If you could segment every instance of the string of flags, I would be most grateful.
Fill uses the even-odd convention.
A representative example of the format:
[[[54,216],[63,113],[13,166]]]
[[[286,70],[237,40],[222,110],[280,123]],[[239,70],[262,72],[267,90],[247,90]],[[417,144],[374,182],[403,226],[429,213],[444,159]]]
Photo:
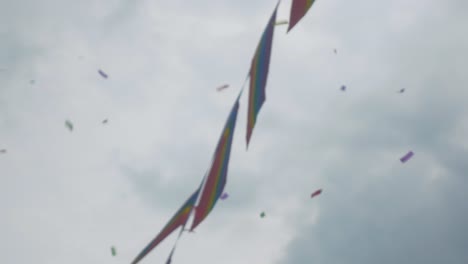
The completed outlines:
[[[160,232],[139,254],[131,264],[136,264],[176,229],[181,227],[181,230],[174,246],[171,251],[166,263],[167,264],[171,263],[176,247],[176,245],[183,232],[186,230],[185,226],[192,212],[194,214],[192,226],[189,231],[193,232],[195,228],[204,221],[214,208],[219,198],[223,200],[228,198],[228,193],[223,193],[227,180],[230,155],[239,106],[239,101],[246,83],[244,82],[240,92],[234,103],[223,130],[215,150],[209,170],[203,179],[201,185],[183,205]],[[250,69],[247,76],[249,80],[247,125],[246,144],[248,148],[259,113],[266,99],[266,87],[268,78],[274,33],[275,26],[288,24],[288,21],[276,21],[277,13],[280,2],[279,0],[274,10],[268,21],[267,25],[262,34],[251,62]],[[288,32],[303,18],[312,5],[314,1],[306,0],[293,0],[290,16]],[[226,84],[216,88],[217,91],[222,91],[230,86]],[[262,212],[260,216],[265,218],[265,212]],[[106,78],[101,71],[99,69],[99,73]]]
[[[184,231],[193,232],[206,218],[213,211],[218,199],[225,200],[229,196],[224,190],[227,180],[229,163],[233,138],[239,107],[239,101],[247,81],[249,78],[246,144],[248,150],[259,113],[266,100],[266,89],[269,72],[275,26],[288,24],[287,34],[303,19],[315,1],[311,0],[292,0],[291,10],[289,20],[277,21],[277,11],[281,0],[279,0],[274,9],[262,34],[252,59],[246,80],[242,86],[240,92],[233,105],[215,149],[210,166],[199,187],[188,199],[153,240],[137,255],[132,264],[136,264],[167,237],[180,227],[180,232],[165,264],[171,264],[177,244]],[[401,159],[402,163],[408,161],[414,153],[410,152]],[[322,189],[318,189],[311,194],[311,199],[322,193]],[[215,88],[219,92],[228,88],[228,83]],[[187,229],[188,220],[193,213],[193,221],[191,227]],[[264,218],[267,213],[261,212],[259,217]],[[340,89],[345,92],[347,86],[343,85]],[[338,50],[334,49],[335,55]]]
[[[266,100],[266,90],[269,74],[275,27],[288,24],[287,34],[304,18],[316,0],[292,0],[289,19],[277,20],[277,13],[281,0],[278,1],[263,31],[250,63],[250,67],[244,83],[232,107],[218,141],[209,167],[199,186],[172,217],[162,229],[140,252],[130,264],[137,264],[155,248],[174,232],[180,228],[179,234],[165,263],[171,264],[178,243],[184,232],[195,233],[195,229],[204,221],[213,210],[219,199],[224,200],[228,199],[229,194],[224,191],[226,185],[231,151],[240,103],[239,102],[248,79],[249,81],[248,91],[247,110],[246,149],[248,150],[259,114]],[[400,158],[401,163],[406,163],[414,156],[414,152],[410,151]],[[71,133],[74,129],[74,124],[69,120],[65,120],[65,126]],[[215,88],[219,92],[229,88],[230,84],[223,84]],[[322,188],[311,193],[310,198],[314,198],[322,194]],[[109,75],[99,68],[98,73],[103,79],[108,79]],[[111,245],[111,253],[114,258],[117,254],[116,247]],[[344,93],[348,87],[343,84],[339,89]],[[267,216],[263,210],[259,215],[262,219]],[[6,154],[8,149],[0,149],[0,154]],[[189,229],[187,226],[192,215],[193,221]],[[396,92],[401,94],[405,92],[405,87]],[[105,118],[101,122],[104,126],[109,120]],[[31,85],[35,84],[36,80],[30,80]],[[337,55],[337,48],[332,51]]]
[[[174,232],[180,228],[178,237],[169,254],[166,264],[171,264],[177,245],[184,232],[194,233],[195,229],[204,221],[213,210],[219,199],[224,200],[228,199],[229,194],[224,191],[227,181],[230,158],[237,118],[240,105],[239,101],[245,87],[245,81],[232,107],[220,136],[209,167],[199,186],[172,217],[162,229],[141,251],[131,264],[137,264],[155,248]],[[247,109],[246,149],[250,145],[259,114],[266,101],[266,90],[270,68],[272,50],[273,46],[274,33],[276,26],[288,25],[287,34],[304,18],[316,0],[292,0],[289,19],[277,20],[277,13],[281,0],[279,0],[276,5],[263,31],[252,58],[246,80],[249,79]],[[400,158],[401,163],[406,163],[414,156],[414,152],[410,151]],[[74,129],[74,124],[69,120],[65,120],[65,126],[71,133]],[[229,88],[230,84],[223,84],[215,88],[219,93]],[[108,79],[109,75],[99,68],[97,72],[103,79]],[[310,195],[311,199],[322,194],[322,189],[318,189]],[[116,247],[111,245],[111,253],[114,258],[117,254]],[[193,221],[191,227],[187,229],[188,221],[193,214]],[[339,89],[344,92],[348,88],[343,84]],[[264,219],[267,215],[263,210],[259,216]],[[8,149],[0,149],[0,154],[6,154]],[[100,122],[105,125],[110,121],[106,118]],[[405,92],[405,87],[396,92],[401,94]],[[36,80],[29,80],[30,85],[36,84]],[[337,48],[332,51],[337,55]],[[0,69],[1,73],[7,69]],[[79,59],[84,58],[80,55]]]

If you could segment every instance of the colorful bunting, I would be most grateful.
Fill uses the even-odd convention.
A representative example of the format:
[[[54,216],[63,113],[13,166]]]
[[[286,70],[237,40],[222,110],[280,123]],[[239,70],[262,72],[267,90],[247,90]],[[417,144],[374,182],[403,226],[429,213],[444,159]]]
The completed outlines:
[[[208,174],[203,188],[200,195],[200,200],[197,206],[197,210],[195,212],[193,224],[190,231],[192,231],[204,220],[214,207],[218,199],[223,192],[226,183],[232,142],[233,138],[239,105],[239,99],[241,94],[239,94],[238,98],[237,98],[226,123],[214,154],[212,164]]]
[[[183,205],[176,213],[156,237],[145,247],[131,264],[136,264],[142,259],[154,248],[178,228],[182,227],[175,243],[165,264],[170,264],[178,242],[183,232],[186,231],[192,232],[211,212],[219,199],[223,200],[228,198],[228,193],[223,193],[227,180],[228,170],[232,144],[239,107],[239,100],[243,90],[244,85],[232,108],[216,147],[209,169],[203,180],[201,185]],[[287,24],[287,21],[276,21],[277,12],[280,1],[279,0],[258,43],[255,53],[252,59],[248,75],[250,81],[249,90],[248,109],[246,143],[248,148],[258,115],[266,99],[266,95],[265,91],[267,83],[269,71],[273,38],[275,25],[280,25]],[[302,19],[311,7],[315,0],[293,0],[292,4],[288,32]],[[189,230],[185,228],[193,208],[194,212],[194,218],[192,226]],[[221,86],[217,87],[217,91],[222,91],[230,86],[226,84]],[[103,78],[108,78],[107,74],[100,70],[99,73]],[[322,190],[320,189],[313,193],[311,197],[319,195]],[[262,211],[259,217],[263,218],[267,215]],[[103,124],[107,123],[107,119],[104,119]]]
[[[279,1],[263,33],[251,63],[250,74],[249,100],[248,102],[247,133],[246,138],[248,147],[253,130],[256,122],[257,116],[266,98],[265,91],[269,69],[273,36],[277,12]]]
[[[316,0],[292,0],[292,7],[291,7],[289,23],[288,32],[304,17],[312,5],[315,1]]]
[[[190,197],[176,213],[171,219],[157,236],[147,245],[135,259],[131,264],[136,264],[150,252],[154,248],[175,230],[179,227],[185,225],[192,209],[193,208],[198,197],[199,191],[199,189],[193,193]]]

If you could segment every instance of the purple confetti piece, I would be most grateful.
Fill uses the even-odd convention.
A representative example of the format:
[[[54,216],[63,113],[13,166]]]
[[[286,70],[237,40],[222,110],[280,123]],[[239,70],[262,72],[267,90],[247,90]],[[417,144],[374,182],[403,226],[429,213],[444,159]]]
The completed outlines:
[[[107,79],[108,77],[108,75],[101,70],[99,68],[98,72],[101,76]]]
[[[227,199],[229,195],[227,193],[223,193],[220,198],[223,200]]]
[[[401,162],[404,163],[408,161],[414,154],[412,151],[409,151],[406,155],[401,158],[400,159]]]

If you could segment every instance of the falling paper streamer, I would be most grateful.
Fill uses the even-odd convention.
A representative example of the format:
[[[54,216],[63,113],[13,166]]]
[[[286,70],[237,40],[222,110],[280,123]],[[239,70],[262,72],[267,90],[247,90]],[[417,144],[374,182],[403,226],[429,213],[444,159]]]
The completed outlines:
[[[412,151],[409,151],[406,155],[401,158],[400,159],[401,162],[404,163],[408,161],[410,159],[411,159],[414,154]]]
[[[116,250],[114,246],[112,246],[111,249],[112,256],[116,256]]]
[[[285,25],[288,24],[288,20],[279,20],[281,21],[277,21],[275,24],[275,26]]]
[[[224,200],[228,198],[230,196],[226,193],[223,193],[220,198],[220,199]]]
[[[334,53],[337,54],[337,49],[334,49]]]
[[[320,195],[322,193],[322,189],[320,189],[311,194],[311,198],[315,198],[313,197]]]
[[[102,77],[107,79],[108,77],[108,75],[100,69],[99,68],[98,72]]]
[[[73,131],[73,125],[71,121],[67,120],[65,122],[66,127],[71,131]]]
[[[228,84],[224,84],[224,85],[218,87],[215,89],[219,92],[223,90],[228,88],[230,86]]]

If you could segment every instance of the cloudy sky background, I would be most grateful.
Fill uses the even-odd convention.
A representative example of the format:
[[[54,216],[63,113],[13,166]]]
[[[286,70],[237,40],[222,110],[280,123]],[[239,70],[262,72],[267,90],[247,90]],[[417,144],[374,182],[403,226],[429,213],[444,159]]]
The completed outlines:
[[[462,0],[371,1],[318,0],[304,19],[286,36],[286,26],[276,28],[266,102],[260,113],[248,152],[245,152],[246,96],[242,97],[226,189],[231,196],[219,203],[194,234],[183,235],[173,263],[239,264],[366,263],[468,263],[468,193],[468,102],[468,65],[467,2]],[[207,169],[224,122],[247,73],[252,56],[276,1],[158,1],[142,0],[64,1],[0,0],[0,148],[9,151],[0,155],[0,263],[129,263],[158,232],[198,185]],[[172,235],[140,263],[163,263],[176,239]],[[277,18],[287,20],[291,2],[283,0]],[[416,155],[407,164],[401,164],[398,159],[411,149]],[[318,188],[324,188],[322,195],[311,201],[310,194]],[[69,118],[76,127],[71,134],[63,125]],[[214,88],[224,83],[232,85],[220,94]],[[106,81],[97,74],[101,68],[110,76]],[[117,246],[117,257],[111,257],[111,245]],[[338,89],[343,83],[348,89],[344,94]],[[266,219],[259,218],[260,211],[266,211]],[[104,118],[110,119],[107,125],[100,124]],[[403,95],[396,92],[401,88],[407,89]]]

